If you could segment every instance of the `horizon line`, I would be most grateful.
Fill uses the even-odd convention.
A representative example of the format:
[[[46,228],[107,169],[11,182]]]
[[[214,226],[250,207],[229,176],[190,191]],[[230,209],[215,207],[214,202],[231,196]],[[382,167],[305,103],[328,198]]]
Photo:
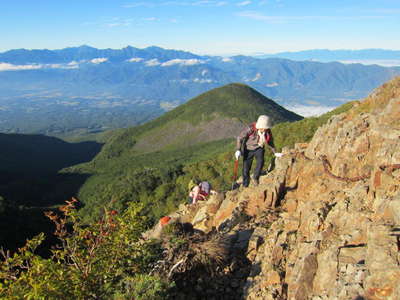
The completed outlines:
[[[78,46],[69,46],[62,48],[13,48],[0,51],[0,54],[2,54],[10,51],[19,50],[36,51],[34,50],[43,51],[58,51],[68,49],[78,48],[85,47],[92,48],[98,50],[121,50],[127,48],[134,48],[142,50],[154,47],[159,48],[166,50],[172,50],[185,52],[189,52],[195,54],[201,55],[220,56],[229,56],[246,55],[250,56],[259,55],[273,55],[283,53],[293,53],[311,51],[361,51],[370,50],[391,51],[395,52],[400,51],[400,49],[376,48],[359,48],[355,49],[347,48],[313,48],[297,50],[287,50],[267,52],[261,51],[253,51],[251,52],[247,51],[245,52],[233,51],[230,53],[218,53],[210,54],[212,53],[202,51],[198,52],[190,50],[181,49],[173,48],[169,48],[153,45],[142,47],[137,47],[130,45],[125,46],[120,48],[98,48],[87,44],[83,44]]]

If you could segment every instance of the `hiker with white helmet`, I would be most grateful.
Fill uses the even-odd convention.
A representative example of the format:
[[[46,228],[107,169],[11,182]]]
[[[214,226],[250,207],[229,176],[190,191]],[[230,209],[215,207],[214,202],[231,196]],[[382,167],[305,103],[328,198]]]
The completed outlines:
[[[252,123],[244,130],[240,134],[237,138],[235,157],[237,161],[242,154],[243,158],[243,186],[248,187],[250,180],[250,171],[254,156],[256,159],[256,167],[253,176],[253,181],[255,185],[258,185],[260,176],[264,163],[264,156],[265,150],[264,146],[267,145],[277,158],[282,156],[282,154],[276,152],[273,142],[272,133],[270,129],[271,127],[271,121],[269,117],[265,115],[259,115],[257,122]]]

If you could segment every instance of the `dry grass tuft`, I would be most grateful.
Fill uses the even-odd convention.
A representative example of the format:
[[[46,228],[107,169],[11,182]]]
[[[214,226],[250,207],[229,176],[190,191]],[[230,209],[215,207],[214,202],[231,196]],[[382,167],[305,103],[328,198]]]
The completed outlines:
[[[192,244],[192,249],[195,254],[193,258],[193,263],[197,265],[201,265],[207,268],[212,267],[214,270],[216,266],[222,266],[228,258],[229,254],[229,244],[228,239],[224,237],[214,236],[210,240],[200,243]]]

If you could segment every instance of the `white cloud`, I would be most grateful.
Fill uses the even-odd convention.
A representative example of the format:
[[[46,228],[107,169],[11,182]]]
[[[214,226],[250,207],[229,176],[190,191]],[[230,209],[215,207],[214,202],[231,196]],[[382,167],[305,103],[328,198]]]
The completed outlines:
[[[262,77],[261,73],[257,73],[254,78],[250,79],[246,78],[242,79],[247,82],[253,82],[257,81],[262,78]]]
[[[157,66],[161,64],[158,60],[159,59],[152,59],[145,62],[146,67],[147,66],[151,66],[149,67],[156,66]]]
[[[197,59],[172,59],[174,60],[170,60],[161,64],[161,66],[166,67],[176,65],[186,66],[190,66],[204,63],[204,61]]]
[[[132,23],[134,19],[130,18],[129,19],[125,19],[118,17],[114,17],[116,18],[112,18],[109,22],[105,24],[106,26],[111,28],[116,27],[130,26]]]
[[[214,81],[210,79],[205,79],[195,78],[194,77],[193,82],[198,83],[211,83]]]
[[[239,6],[246,6],[251,4],[253,2],[251,1],[243,1],[236,4]]]
[[[79,68],[79,64],[70,64],[72,63],[64,64],[37,64],[21,65],[17,65],[6,63],[0,62],[0,71],[15,71],[28,70],[49,69],[74,69]]]
[[[80,102],[76,101],[59,101],[56,103],[66,106],[76,106],[80,104]]]
[[[154,3],[151,3],[150,1],[148,2],[140,2],[128,4],[123,5],[122,7],[125,8],[131,8],[143,6],[148,7],[154,7]]]
[[[1,62],[0,65],[0,71],[10,71],[27,70],[31,70],[40,69],[44,66],[37,64],[39,65],[15,65]]]
[[[252,79],[253,83],[255,81],[257,81],[262,78],[262,75],[259,73],[255,74],[257,75]]]
[[[114,23],[109,23],[105,25],[112,28],[113,27],[118,27],[127,26],[131,25],[131,22],[116,22]]]
[[[317,106],[297,105],[293,105],[291,106],[285,106],[285,108],[296,113],[305,117],[316,116],[318,116],[330,111],[336,108],[337,107],[327,106]]]
[[[375,60],[371,59],[371,60],[366,59],[364,60],[340,60],[339,62],[343,63],[344,64],[357,64],[370,65],[374,65],[374,64],[386,67],[400,66],[400,60]]]
[[[129,62],[140,62],[144,60],[144,59],[139,57],[135,57],[130,59],[126,60]]]
[[[157,21],[158,19],[154,17],[149,17],[145,18],[142,18],[142,20],[152,22],[153,21]]]
[[[201,74],[203,76],[205,76],[209,71],[205,69],[204,69]]]
[[[196,6],[212,6],[219,7],[224,6],[229,4],[229,2],[228,1],[224,1],[208,0],[200,0],[202,1],[197,1],[191,4],[191,5]]]
[[[42,65],[42,67],[53,68],[55,69],[62,68],[65,66],[61,64],[48,64],[46,65]]]
[[[216,1],[204,0],[199,0],[201,1],[197,1],[193,3],[193,5],[197,5],[201,6],[202,5],[207,5],[212,4]]]
[[[72,61],[67,64],[69,66],[76,66],[80,64],[76,61]]]
[[[191,82],[198,83],[210,83],[217,82],[211,79],[194,78],[194,79],[190,79],[173,80],[169,81],[172,82],[176,82],[184,84],[187,84]]]
[[[395,14],[400,14],[400,9],[390,8],[378,8],[376,9],[366,9],[362,10],[366,13],[383,14],[390,14],[388,15]]]
[[[225,57],[221,59],[223,63],[224,62],[232,62],[233,60],[234,59],[227,57]]]
[[[89,61],[94,64],[98,64],[106,62],[108,59],[109,58],[96,58]]]
[[[259,21],[271,22],[274,23],[283,22],[288,20],[288,17],[278,16],[267,16],[262,14],[258,12],[252,11],[242,11],[244,12],[240,12],[236,15],[243,17]],[[289,17],[292,18],[294,17]]]
[[[276,82],[274,82],[266,84],[267,87],[275,87],[280,85]]]
[[[210,6],[219,7],[224,6],[229,4],[229,1],[217,0],[200,0],[196,1],[157,1],[140,2],[128,4],[123,5],[122,7],[126,8],[143,7],[147,7],[168,6],[199,6],[199,7],[203,6],[210,7]]]
[[[75,69],[79,68],[79,64],[73,64],[67,63],[69,64],[46,64],[42,65],[42,68],[46,68],[61,69]]]
[[[355,21],[373,19],[382,19],[382,16],[316,16],[272,16],[264,15],[256,11],[244,11],[237,13],[238,16],[260,21],[272,23],[283,23],[301,21]]]
[[[60,68],[65,69],[78,69],[80,65],[80,63],[86,62],[84,61],[79,62],[75,61],[72,61],[67,64],[65,65],[60,65]]]

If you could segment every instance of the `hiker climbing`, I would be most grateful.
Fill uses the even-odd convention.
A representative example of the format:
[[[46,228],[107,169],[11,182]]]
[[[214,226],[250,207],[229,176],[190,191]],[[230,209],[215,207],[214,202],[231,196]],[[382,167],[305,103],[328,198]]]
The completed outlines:
[[[198,200],[199,201],[206,200],[207,197],[212,194],[216,194],[216,191],[212,190],[211,188],[211,184],[207,181],[202,181],[198,183],[194,180],[190,180],[188,187],[189,191],[189,198],[188,200],[189,204],[196,204]]]
[[[276,157],[281,157],[283,153],[277,153],[274,146],[273,141],[272,133],[270,129],[271,127],[271,122],[269,117],[265,115],[259,115],[257,122],[252,123],[244,130],[240,134],[237,138],[235,157],[238,162],[239,157],[243,155],[243,186],[248,188],[250,181],[250,171],[254,156],[256,159],[256,167],[252,178],[255,185],[258,185],[260,176],[264,163],[264,156],[265,150],[264,146],[267,145]]]

